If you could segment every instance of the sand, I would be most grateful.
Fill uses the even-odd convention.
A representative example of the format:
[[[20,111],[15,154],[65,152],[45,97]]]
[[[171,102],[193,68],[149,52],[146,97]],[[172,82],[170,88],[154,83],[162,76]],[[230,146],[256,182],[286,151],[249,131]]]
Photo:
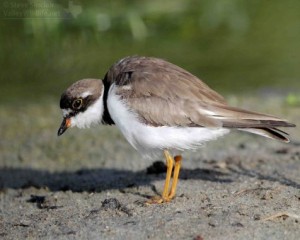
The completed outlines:
[[[0,198],[1,202],[0,215],[0,239],[198,239],[300,239],[300,140],[299,129],[290,129],[292,143],[286,144],[244,133],[234,132],[193,152],[185,153],[176,197],[171,203],[150,205],[144,204],[150,197],[159,194],[162,190],[165,176],[163,159],[144,160],[129,145],[116,128],[100,126],[90,130],[69,130],[61,137],[57,139],[56,132],[61,120],[60,112],[55,103],[51,102],[21,106],[3,105],[0,111],[1,123]],[[265,97],[244,97],[237,101],[239,106],[270,113],[287,118],[300,126],[300,109],[296,106],[287,106],[282,97]],[[235,103],[235,97],[230,100]]]

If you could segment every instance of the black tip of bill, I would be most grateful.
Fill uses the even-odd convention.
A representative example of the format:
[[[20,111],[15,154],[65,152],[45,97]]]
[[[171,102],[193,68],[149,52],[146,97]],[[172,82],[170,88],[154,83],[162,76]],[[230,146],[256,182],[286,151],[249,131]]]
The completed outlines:
[[[58,136],[60,136],[67,130],[60,127],[57,133]]]
[[[70,120],[68,118],[64,118],[61,124],[61,125],[58,130],[57,134],[58,136],[62,135],[69,127],[70,125]]]

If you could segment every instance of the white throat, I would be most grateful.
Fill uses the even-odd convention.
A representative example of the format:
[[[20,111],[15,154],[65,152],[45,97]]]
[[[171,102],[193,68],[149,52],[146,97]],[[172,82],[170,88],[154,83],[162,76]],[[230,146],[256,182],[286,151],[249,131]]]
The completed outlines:
[[[85,128],[89,128],[92,125],[96,124],[100,124],[101,122],[104,110],[103,97],[104,88],[102,88],[102,91],[100,96],[95,102],[93,105],[91,105],[83,112],[78,113],[77,115],[71,118],[71,127]]]

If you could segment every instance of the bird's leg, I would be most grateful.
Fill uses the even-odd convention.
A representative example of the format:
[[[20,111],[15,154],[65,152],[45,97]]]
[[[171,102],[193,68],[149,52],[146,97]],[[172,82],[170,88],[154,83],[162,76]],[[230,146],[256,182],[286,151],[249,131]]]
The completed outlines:
[[[174,157],[174,159],[173,158],[167,150],[164,150],[164,154],[166,159],[167,170],[164,188],[161,197],[155,197],[153,198],[149,201],[147,201],[147,204],[150,204],[167,202],[171,201],[174,197],[176,193],[176,189],[178,181],[179,174],[181,166],[182,156],[179,155]],[[170,188],[170,183],[172,175],[173,167],[174,167],[174,169],[172,182],[171,189]],[[174,165],[174,161],[175,161],[175,167]]]
[[[182,156],[178,155],[179,156],[175,156],[174,161],[175,159],[175,165],[174,170],[172,183],[170,192],[168,196],[167,201],[169,201],[174,197],[176,193],[176,189],[178,181],[179,174],[181,166]]]
[[[172,172],[174,164],[174,160],[170,154],[167,150],[164,150],[165,160],[166,158],[167,171],[166,176],[165,183],[163,191],[162,196],[158,197],[154,197],[150,200],[145,203],[147,204],[154,204],[161,203],[169,201],[169,189]],[[173,187],[173,184],[172,185]]]
[[[166,150],[165,149],[164,153],[166,160],[167,166],[167,170],[165,182],[164,189],[162,195],[162,197],[163,201],[167,200],[169,195],[169,189],[171,177],[174,164],[174,161],[172,157],[168,151]]]

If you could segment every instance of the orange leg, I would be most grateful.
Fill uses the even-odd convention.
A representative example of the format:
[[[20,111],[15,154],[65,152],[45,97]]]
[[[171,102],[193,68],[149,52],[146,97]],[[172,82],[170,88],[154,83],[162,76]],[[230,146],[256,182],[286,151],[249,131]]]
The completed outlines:
[[[174,197],[176,193],[176,189],[178,181],[179,174],[181,166],[182,157],[180,156],[175,156],[174,160],[170,154],[166,149],[164,153],[166,159],[167,169],[166,177],[163,192],[161,197],[155,197],[151,199],[151,200],[146,203],[150,204],[157,203],[169,202]],[[173,168],[174,166],[173,178],[171,187],[171,191],[170,188],[170,184]],[[174,161],[175,159],[175,168],[174,165]]]
[[[172,157],[168,151],[166,150],[165,149],[164,153],[166,160],[167,166],[167,170],[165,182],[164,189],[162,195],[162,199],[165,201],[168,197],[169,193],[169,189],[171,178],[172,173],[174,164],[174,161]]]
[[[178,180],[179,174],[181,166],[182,156],[178,155],[180,156],[175,156],[174,161],[175,159],[175,165],[174,169],[173,178],[172,184],[170,192],[168,196],[168,201],[170,201],[173,197],[174,199],[175,193],[176,195],[176,191]]]

